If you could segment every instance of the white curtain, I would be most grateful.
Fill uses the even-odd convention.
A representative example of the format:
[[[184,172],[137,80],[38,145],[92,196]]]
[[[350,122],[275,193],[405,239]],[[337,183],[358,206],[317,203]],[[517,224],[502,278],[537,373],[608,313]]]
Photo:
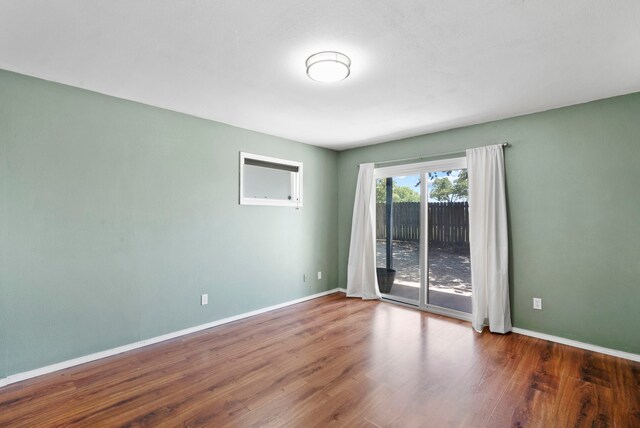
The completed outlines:
[[[497,333],[507,333],[512,329],[510,310],[508,274],[508,241],[505,184],[503,149],[501,145],[495,145],[466,150],[468,173],[469,224],[472,282],[473,291],[472,298],[472,324],[474,329],[480,332],[487,323],[490,331]]]
[[[376,274],[376,250],[375,227],[375,196],[374,163],[360,164],[356,190],[353,213],[347,277],[347,297],[360,297],[364,299],[381,299]]]

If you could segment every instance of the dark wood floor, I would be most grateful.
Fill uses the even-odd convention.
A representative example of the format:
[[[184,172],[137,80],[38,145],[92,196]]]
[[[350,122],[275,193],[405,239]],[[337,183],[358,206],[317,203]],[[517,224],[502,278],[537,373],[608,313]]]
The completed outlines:
[[[347,299],[339,293],[208,330],[13,385],[0,389],[0,426],[227,426],[339,426],[362,427],[389,426],[449,426],[492,427],[521,426],[554,427],[593,426],[640,427],[640,364],[515,334],[504,335],[475,334],[468,323],[385,303]]]

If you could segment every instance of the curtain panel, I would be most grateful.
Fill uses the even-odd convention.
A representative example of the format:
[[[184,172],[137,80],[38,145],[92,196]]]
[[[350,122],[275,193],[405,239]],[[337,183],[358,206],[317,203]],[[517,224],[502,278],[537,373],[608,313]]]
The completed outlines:
[[[347,297],[359,297],[365,299],[381,299],[376,274],[376,246],[375,223],[375,192],[374,163],[360,164],[357,182],[353,213],[347,275]]]
[[[494,145],[466,150],[469,187],[469,228],[472,282],[472,326],[479,333],[487,324],[491,332],[506,333],[512,330],[510,309],[508,271],[508,237],[504,161],[502,145]]]

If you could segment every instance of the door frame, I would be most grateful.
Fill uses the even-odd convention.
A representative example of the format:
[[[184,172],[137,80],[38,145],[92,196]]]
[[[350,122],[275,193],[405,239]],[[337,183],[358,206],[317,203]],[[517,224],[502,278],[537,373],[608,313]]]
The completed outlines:
[[[428,299],[428,248],[427,231],[429,226],[428,221],[428,202],[427,193],[428,173],[433,172],[461,169],[467,169],[467,161],[466,156],[462,156],[407,164],[402,164],[383,167],[374,167],[374,180],[384,178],[406,175],[420,175],[420,239],[419,244],[420,250],[419,261],[420,281],[419,298],[417,306],[419,309],[434,313],[464,320],[471,321],[471,314],[429,304]],[[383,294],[384,299],[392,302],[416,306],[415,302],[394,296]]]

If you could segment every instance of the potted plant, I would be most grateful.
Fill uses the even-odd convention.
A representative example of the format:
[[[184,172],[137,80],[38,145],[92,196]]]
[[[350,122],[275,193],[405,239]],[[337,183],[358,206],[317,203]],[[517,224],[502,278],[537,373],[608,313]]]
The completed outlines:
[[[395,280],[396,270],[392,269],[382,268],[377,268],[377,276],[379,289],[381,293],[387,294],[390,292]]]

